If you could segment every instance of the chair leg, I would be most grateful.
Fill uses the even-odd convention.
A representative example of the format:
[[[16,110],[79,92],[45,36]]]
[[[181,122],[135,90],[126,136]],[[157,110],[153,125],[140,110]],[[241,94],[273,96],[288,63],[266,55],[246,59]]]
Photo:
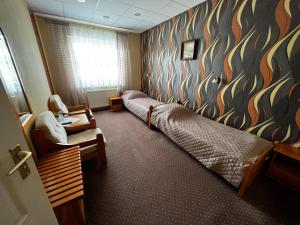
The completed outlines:
[[[105,166],[106,164],[107,159],[106,158],[105,145],[104,141],[103,134],[97,134],[98,148],[98,153],[97,162],[98,166],[103,165]]]

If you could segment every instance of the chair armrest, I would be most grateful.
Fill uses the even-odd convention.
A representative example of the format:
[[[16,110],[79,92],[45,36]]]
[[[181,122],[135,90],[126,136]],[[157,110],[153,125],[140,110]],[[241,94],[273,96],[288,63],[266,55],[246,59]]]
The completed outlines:
[[[96,124],[96,120],[93,118],[90,119],[90,124],[89,129],[96,129],[97,128]]]
[[[93,118],[93,115],[91,109],[87,108],[85,108],[85,113],[89,121]]]
[[[96,138],[88,141],[87,141],[79,143],[80,148],[81,148],[93,145],[98,144],[98,142]]]
[[[104,141],[103,134],[99,133],[100,134],[97,134],[96,138],[85,142],[79,143],[79,145],[81,148],[86,147],[88,146],[97,144],[102,146],[103,144],[104,146]]]
[[[89,129],[94,129],[98,126],[96,126],[96,121],[90,108],[86,108],[86,114],[88,121],[89,119],[90,124]]]
[[[86,109],[86,104],[84,104],[80,105],[68,106],[67,107],[70,112],[79,110],[83,110]]]

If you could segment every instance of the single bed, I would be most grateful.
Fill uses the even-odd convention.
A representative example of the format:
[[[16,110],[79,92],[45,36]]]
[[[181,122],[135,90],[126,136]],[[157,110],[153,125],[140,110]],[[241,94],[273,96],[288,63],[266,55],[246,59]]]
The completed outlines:
[[[173,103],[154,106],[150,106],[148,116],[149,126],[153,125],[160,130],[176,143],[209,169],[221,175],[226,180],[235,187],[239,189],[238,196],[242,196],[254,178],[260,171],[264,162],[269,155],[273,147],[272,143],[255,135],[233,128],[198,115],[181,105]]]
[[[126,108],[131,112],[137,116],[144,121],[147,122],[148,118],[148,112],[149,108],[151,105],[156,107],[156,106],[164,104],[163,102],[158,101],[151,98],[143,92],[136,90],[127,90],[123,92],[122,97],[123,103]]]

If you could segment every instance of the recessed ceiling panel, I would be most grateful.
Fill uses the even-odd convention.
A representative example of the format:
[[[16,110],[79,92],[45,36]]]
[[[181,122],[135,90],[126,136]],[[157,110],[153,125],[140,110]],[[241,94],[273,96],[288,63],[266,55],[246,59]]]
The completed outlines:
[[[64,3],[67,4],[71,4],[75,5],[79,7],[83,7],[87,8],[94,9],[97,7],[98,1],[99,0],[60,0]],[[49,0],[44,0],[45,2]]]
[[[98,5],[97,10],[98,12],[107,13],[109,14],[110,13],[117,15],[124,15],[126,11],[130,8],[130,6],[125,4],[114,1],[106,0],[101,0]]]
[[[64,9],[64,13],[65,17],[70,18],[75,18],[75,20],[77,16],[81,18],[85,18],[90,20],[92,17],[94,13],[94,10],[90,8],[81,7],[77,5],[69,4],[65,4],[63,5]]]
[[[192,7],[206,0],[27,0],[28,6],[32,11],[42,13],[73,19],[81,20],[113,27],[126,28],[138,32],[142,32],[169,19],[170,18],[179,14]]]
[[[143,1],[139,0],[141,1],[136,1],[134,4],[134,6],[144,9],[154,11],[154,12],[158,11],[165,6],[171,1],[167,0],[141,0]]]

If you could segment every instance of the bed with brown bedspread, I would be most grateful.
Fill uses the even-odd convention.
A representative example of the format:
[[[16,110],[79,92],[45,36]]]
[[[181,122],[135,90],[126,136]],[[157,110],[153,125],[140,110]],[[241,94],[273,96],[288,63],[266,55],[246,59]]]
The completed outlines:
[[[175,103],[171,103],[150,107],[149,118],[149,122],[156,127],[195,158],[209,169],[220,175],[231,184],[240,189],[237,195],[242,196],[251,182],[260,170],[263,163],[271,151],[273,146],[272,143],[253,134],[236,129],[217,122],[196,114],[185,107]]]

